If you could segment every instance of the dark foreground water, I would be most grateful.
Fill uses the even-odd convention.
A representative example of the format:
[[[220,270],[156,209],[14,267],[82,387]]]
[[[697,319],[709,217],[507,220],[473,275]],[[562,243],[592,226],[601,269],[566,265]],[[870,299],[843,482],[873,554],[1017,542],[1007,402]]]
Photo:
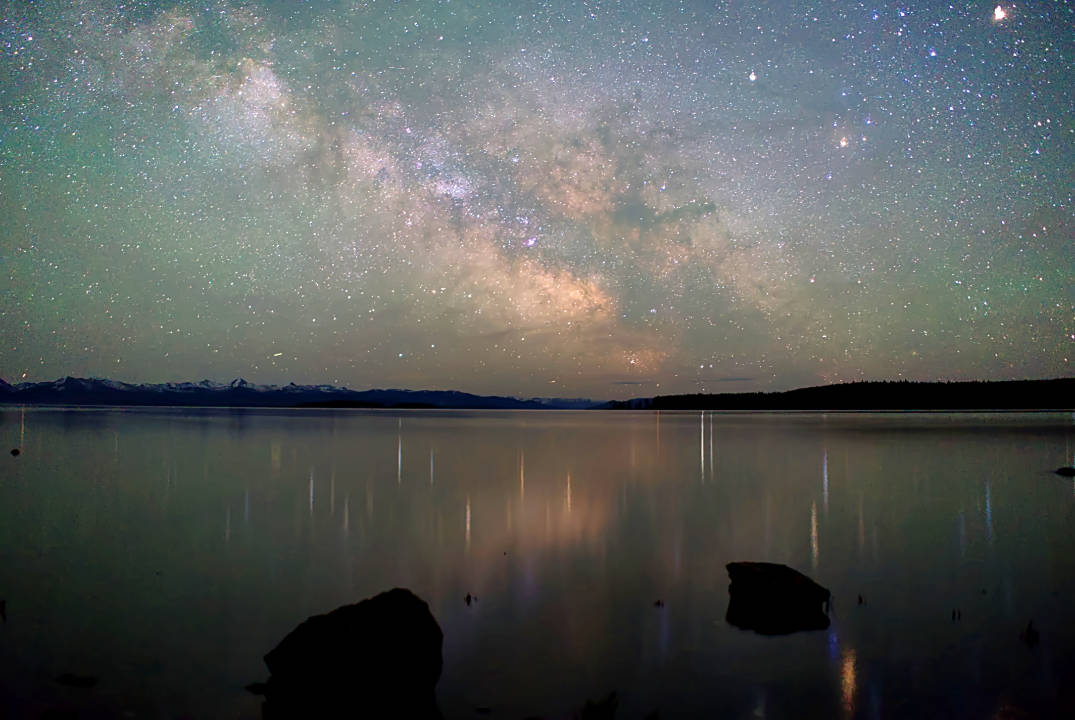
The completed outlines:
[[[482,707],[494,718],[571,717],[587,700],[618,693],[620,718],[662,717],[775,718],[966,718],[1071,717],[1075,707],[1075,484],[1050,473],[1075,453],[1075,418],[1070,415],[781,415],[572,412],[428,412],[161,410],[5,410],[0,420],[0,597],[7,600],[7,622],[0,625],[0,708],[10,717],[258,718],[262,701],[242,688],[267,676],[261,657],[301,620],[393,587],[407,586],[428,602],[446,637],[438,701],[447,718],[471,718]],[[790,564],[830,588],[837,599],[830,630],[766,638],[727,625],[727,561],[763,559]],[[54,681],[64,672],[98,678],[93,688],[71,688]],[[1041,634],[1036,648],[1019,640],[1030,619]]]

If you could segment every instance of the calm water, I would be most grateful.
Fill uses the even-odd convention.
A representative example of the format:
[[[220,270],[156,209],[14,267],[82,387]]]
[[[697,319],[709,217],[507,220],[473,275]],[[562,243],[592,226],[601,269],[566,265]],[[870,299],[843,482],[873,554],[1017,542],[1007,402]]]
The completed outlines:
[[[242,688],[267,676],[261,657],[302,619],[396,586],[409,587],[429,603],[446,636],[438,700],[447,718],[469,718],[486,706],[495,718],[570,717],[587,700],[618,692],[621,718],[672,717],[786,718],[1023,717],[1071,716],[1075,699],[1075,484],[1049,471],[1073,460],[1075,420],[1072,415],[779,415],[568,412],[429,412],[161,410],[6,410],[0,410],[0,591],[9,617],[0,627],[0,704],[13,717],[37,717],[51,710],[75,710],[77,717],[258,718],[261,700]],[[766,638],[726,625],[727,561],[765,560],[790,564],[832,589],[836,599],[831,630]],[[100,678],[93,689],[64,688],[53,679],[68,672]],[[1034,649],[1019,640],[1031,617],[1042,638]]]

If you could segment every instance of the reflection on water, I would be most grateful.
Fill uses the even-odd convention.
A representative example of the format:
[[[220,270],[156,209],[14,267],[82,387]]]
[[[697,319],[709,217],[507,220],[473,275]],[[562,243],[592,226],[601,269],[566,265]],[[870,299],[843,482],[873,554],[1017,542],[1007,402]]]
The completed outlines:
[[[857,688],[856,677],[856,657],[854,649],[848,648],[843,650],[840,673],[841,680],[842,706],[846,717],[853,717],[855,713],[855,697]]]
[[[714,413],[245,411],[215,410],[23,410],[0,410],[0,433],[23,454],[6,460],[0,480],[0,596],[9,604],[0,642],[0,703],[19,717],[73,709],[94,715],[259,717],[259,701],[242,688],[266,675],[261,656],[302,619],[396,586],[408,586],[428,602],[445,632],[445,670],[437,692],[446,717],[471,717],[475,707],[492,707],[496,717],[568,717],[586,702],[616,690],[624,719],[660,710],[662,717],[986,717],[1001,707],[1054,716],[1075,708],[1065,681],[1075,670],[1075,498],[1067,482],[1048,471],[1071,460],[1075,416],[1056,415],[759,415]],[[829,631],[773,638],[740,631],[726,625],[727,561],[778,561],[807,572],[835,593],[835,610]],[[73,692],[53,682],[62,673],[101,678],[93,689]],[[1018,641],[1030,618],[1042,633],[1033,651]]]
[[[820,554],[819,553],[818,524],[816,502],[812,501],[810,515],[810,536],[811,558],[811,568],[816,571]]]

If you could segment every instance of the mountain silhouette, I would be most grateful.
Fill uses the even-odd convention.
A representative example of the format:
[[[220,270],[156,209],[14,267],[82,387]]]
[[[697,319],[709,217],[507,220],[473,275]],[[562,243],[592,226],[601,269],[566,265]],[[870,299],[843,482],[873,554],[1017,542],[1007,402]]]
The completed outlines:
[[[856,382],[775,392],[670,395],[610,402],[602,405],[604,409],[684,410],[805,410],[832,411],[873,410],[890,411],[997,410],[1070,410],[1075,408],[1075,378],[1039,380],[1001,381],[917,382],[905,381],[883,382]]]
[[[28,382],[11,385],[0,380],[0,403],[23,404],[244,407],[402,408],[475,409],[577,409],[593,407],[596,403],[587,399],[536,398],[528,399],[500,396],[484,396],[454,391],[386,389],[357,390],[329,385],[258,385],[239,377],[228,383],[216,383],[211,381],[146,384],[137,384],[98,378],[78,378],[69,376],[48,382]]]

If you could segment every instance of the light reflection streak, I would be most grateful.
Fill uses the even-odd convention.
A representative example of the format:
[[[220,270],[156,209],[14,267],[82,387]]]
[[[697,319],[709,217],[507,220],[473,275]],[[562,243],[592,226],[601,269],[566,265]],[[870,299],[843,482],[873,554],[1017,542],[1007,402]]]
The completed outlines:
[[[827,447],[825,447],[823,453],[823,502],[824,512],[827,518],[829,507],[829,481],[828,468]]]
[[[992,544],[993,540],[993,523],[991,501],[991,487],[990,480],[986,478],[985,487],[985,511],[987,538],[989,543]]]
[[[856,666],[856,654],[854,649],[848,647],[843,653],[841,664],[841,684],[843,708],[847,716],[854,716],[857,689]]]
[[[705,414],[703,411],[700,415],[700,474],[702,482],[704,483],[705,477]]]
[[[469,551],[471,540],[471,503],[469,495],[466,496],[465,509],[465,549]]]
[[[710,419],[709,432],[709,456],[710,476],[711,480],[714,479],[715,472],[714,467],[714,435],[713,418],[711,413]]]
[[[230,542],[230,538],[231,530],[230,521],[231,515],[230,506],[228,506],[226,510],[225,527],[225,531],[224,536],[225,542]]]
[[[334,515],[335,501],[335,470],[333,469],[330,474],[330,516]]]
[[[520,504],[521,506],[525,499],[525,452],[520,451]]]
[[[432,447],[430,450],[430,486],[432,487],[434,484],[434,451]]]
[[[245,526],[249,523],[249,490],[248,488],[244,490],[244,501],[243,520]]]
[[[343,511],[343,515],[342,528],[345,536],[349,535],[349,493],[345,495]]]
[[[818,565],[819,553],[819,544],[818,525],[816,501],[812,501],[811,508],[810,530],[811,552],[811,559],[812,569],[816,570]]]
[[[402,454],[401,418],[399,424],[399,431],[397,435],[397,485],[401,484]]]
[[[314,506],[314,470],[312,467],[310,471],[309,486],[309,512],[312,517]]]
[[[572,499],[571,476],[569,471],[567,475],[566,488],[566,510],[569,515],[572,509]]]

